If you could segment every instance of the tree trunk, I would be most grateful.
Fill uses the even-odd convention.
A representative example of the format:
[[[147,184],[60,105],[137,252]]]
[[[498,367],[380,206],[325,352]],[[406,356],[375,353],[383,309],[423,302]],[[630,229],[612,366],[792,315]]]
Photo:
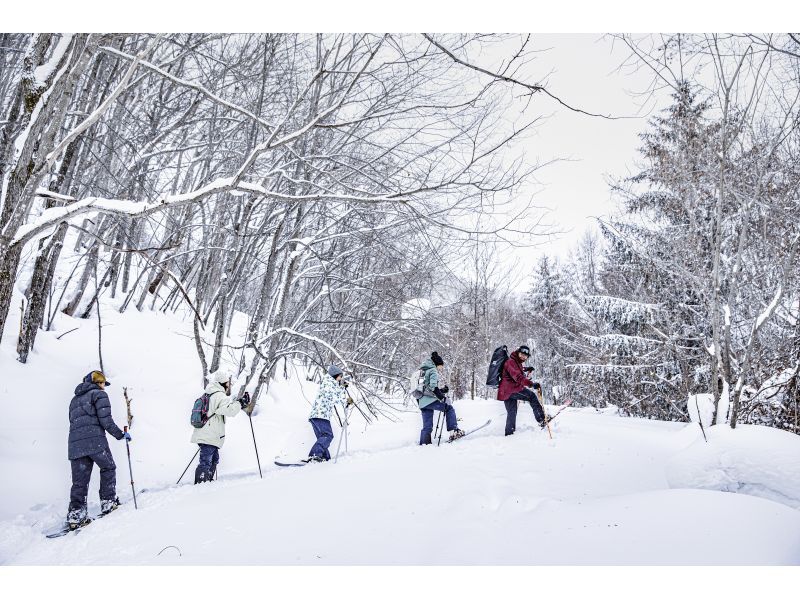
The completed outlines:
[[[89,255],[89,259],[85,267],[79,282],[72,298],[66,307],[62,310],[66,315],[73,316],[77,310],[87,286],[89,279],[94,271],[98,259],[99,247],[96,242],[91,249]]]
[[[42,326],[46,307],[47,291],[51,284],[68,227],[67,223],[61,223],[50,242],[37,257],[28,296],[28,305],[22,324],[22,332],[17,345],[18,359],[21,363],[26,363],[29,352],[33,349],[37,332]]]

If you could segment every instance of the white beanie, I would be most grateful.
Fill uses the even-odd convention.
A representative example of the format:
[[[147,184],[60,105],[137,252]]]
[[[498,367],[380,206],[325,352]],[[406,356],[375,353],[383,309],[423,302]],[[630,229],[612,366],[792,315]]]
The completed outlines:
[[[213,375],[212,380],[220,384],[227,384],[231,379],[231,374],[226,370],[220,367]]]

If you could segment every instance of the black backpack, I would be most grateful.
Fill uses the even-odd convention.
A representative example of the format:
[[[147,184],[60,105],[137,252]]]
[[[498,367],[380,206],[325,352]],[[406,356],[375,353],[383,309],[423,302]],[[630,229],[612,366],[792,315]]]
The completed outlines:
[[[499,387],[505,362],[509,357],[507,346],[504,345],[495,349],[492,355],[488,370],[486,385],[493,388]]]
[[[202,428],[207,422],[209,418],[208,412],[209,410],[210,396],[204,393],[202,396],[195,400],[192,410],[190,420],[193,427],[198,428]]]

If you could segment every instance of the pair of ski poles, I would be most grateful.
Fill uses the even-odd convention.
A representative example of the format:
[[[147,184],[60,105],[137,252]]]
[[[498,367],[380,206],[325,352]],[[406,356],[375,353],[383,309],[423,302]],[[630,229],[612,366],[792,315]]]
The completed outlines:
[[[348,424],[349,414],[346,406],[345,408],[344,421],[342,425],[342,435],[340,435],[340,439],[337,448],[336,454],[334,458],[334,463],[337,462],[341,447],[342,439],[344,439],[345,447],[345,455],[348,451],[348,443],[347,439],[348,435]],[[345,389],[349,400],[353,401],[348,391]],[[338,411],[337,413],[337,419],[338,417]],[[341,418],[340,421],[341,424]]]
[[[250,412],[248,412],[248,417],[250,424],[252,436],[254,443],[254,447],[257,460],[258,468],[260,477],[263,479],[263,475],[262,470],[260,464],[260,460],[253,426],[252,421],[252,416]],[[180,484],[182,479],[188,470],[195,458],[200,453],[200,448],[198,447],[197,451],[190,460],[183,472],[176,483],[176,485]]]

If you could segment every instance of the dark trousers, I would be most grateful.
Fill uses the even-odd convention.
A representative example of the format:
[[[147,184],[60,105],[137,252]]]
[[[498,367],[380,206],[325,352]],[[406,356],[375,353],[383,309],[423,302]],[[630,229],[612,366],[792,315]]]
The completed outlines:
[[[517,408],[518,406],[517,401],[524,401],[530,404],[537,422],[541,424],[544,420],[544,414],[543,409],[535,392],[527,388],[522,391],[511,395],[504,403],[507,413],[505,432],[506,436],[514,434],[516,424]]]
[[[195,472],[195,483],[213,480],[219,460],[219,448],[213,445],[205,444],[199,444],[200,452],[198,465]]]
[[[421,409],[423,425],[420,438],[420,445],[432,444],[431,433],[433,429],[433,419],[434,411],[444,412],[446,420],[446,427],[448,431],[454,431],[457,427],[457,419],[455,410],[452,406],[437,400],[437,401]]]
[[[98,453],[70,460],[72,475],[72,485],[70,495],[70,511],[85,509],[91,475],[94,463],[98,466],[100,473],[100,486],[99,495],[101,500],[112,500],[116,497],[115,486],[116,482],[115,475],[115,464],[111,451],[107,449]]]
[[[334,437],[331,425],[328,420],[319,418],[313,418],[309,420],[311,424],[317,440],[309,452],[309,457],[319,457],[329,461],[331,457],[328,449]]]

